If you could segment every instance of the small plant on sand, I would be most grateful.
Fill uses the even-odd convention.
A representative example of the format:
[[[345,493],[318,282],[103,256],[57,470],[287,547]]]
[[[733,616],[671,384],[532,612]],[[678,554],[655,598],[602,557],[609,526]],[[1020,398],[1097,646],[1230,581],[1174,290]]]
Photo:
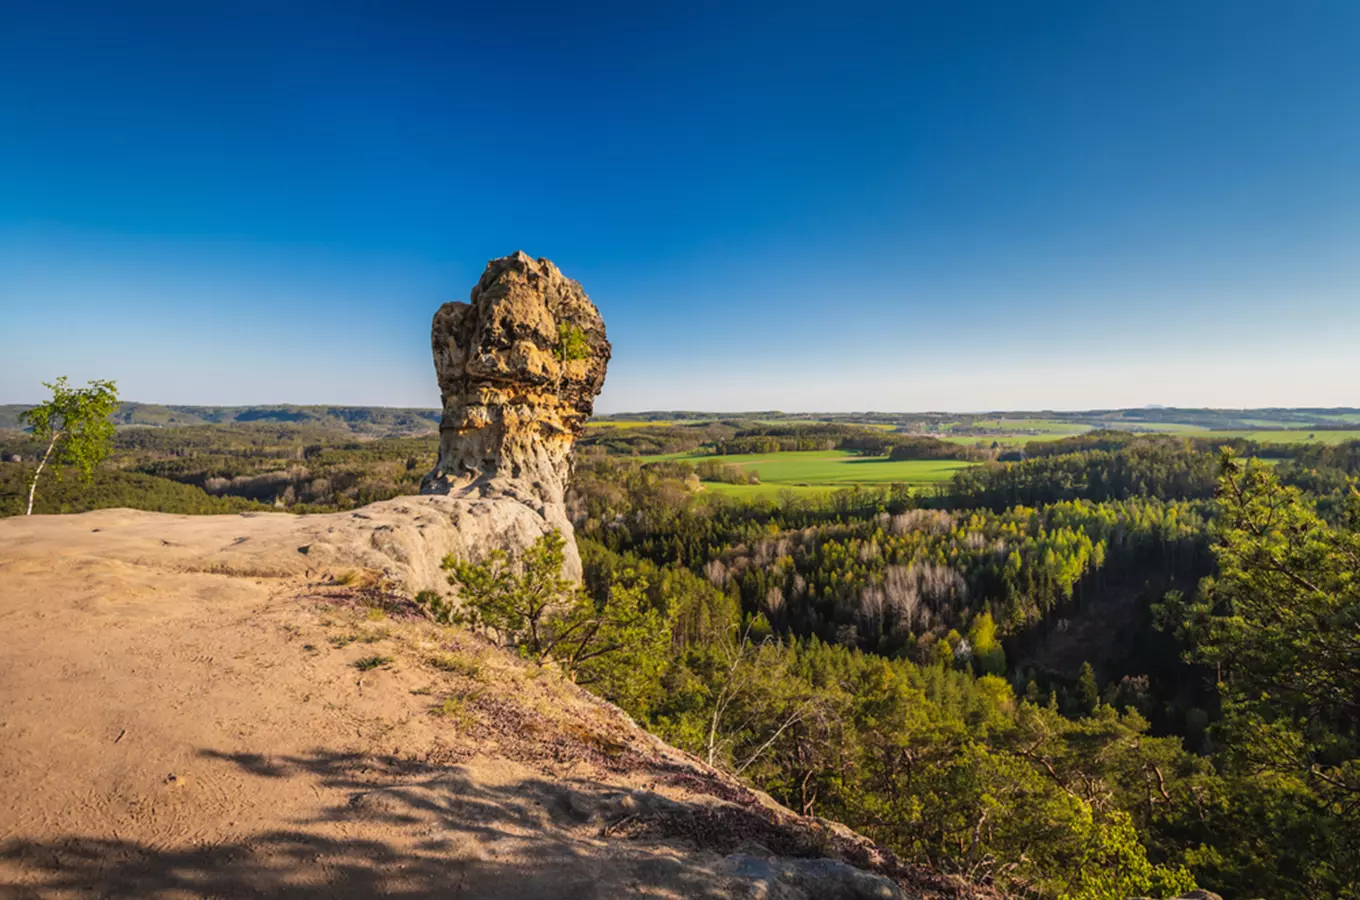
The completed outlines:
[[[354,667],[363,672],[371,671],[375,669],[388,667],[393,661],[392,657],[374,654],[374,655],[362,658],[353,663]]]
[[[441,671],[457,674],[472,679],[479,679],[482,673],[480,662],[474,658],[451,653],[438,653],[427,658],[428,664]]]
[[[461,723],[466,723],[472,718],[468,707],[467,698],[450,696],[444,698],[440,703],[431,709],[431,715]]]

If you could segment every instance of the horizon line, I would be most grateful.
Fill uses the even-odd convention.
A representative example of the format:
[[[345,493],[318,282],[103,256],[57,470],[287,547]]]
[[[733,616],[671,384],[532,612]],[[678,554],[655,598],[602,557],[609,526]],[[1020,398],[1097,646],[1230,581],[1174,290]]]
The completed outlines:
[[[734,410],[691,408],[656,408],[591,414],[592,419],[666,415],[679,418],[720,417],[748,417],[766,415],[797,416],[831,415],[836,416],[904,416],[1030,414],[1050,413],[1069,414],[1122,412],[1219,412],[1300,411],[1348,412],[1360,414],[1360,406],[1176,406],[1155,404],[1138,406],[951,409],[942,408],[919,410],[885,410],[881,409],[788,411],[774,408]],[[190,409],[311,408],[370,409],[439,412],[440,406],[408,406],[378,404],[317,402],[311,403],[275,402],[243,403],[164,403],[127,399],[119,403],[151,407]],[[0,406],[36,406],[39,402],[14,401],[0,404]]]

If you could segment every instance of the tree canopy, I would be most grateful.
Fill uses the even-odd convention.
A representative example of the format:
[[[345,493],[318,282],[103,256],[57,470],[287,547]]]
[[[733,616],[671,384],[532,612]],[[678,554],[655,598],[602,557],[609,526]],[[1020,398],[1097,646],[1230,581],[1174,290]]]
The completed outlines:
[[[91,480],[94,468],[110,454],[114,426],[109,417],[119,407],[116,386],[113,381],[91,380],[85,388],[72,388],[64,376],[51,383],[43,383],[53,394],[50,398],[22,414],[22,420],[31,429],[35,439],[47,445],[30,479],[27,515],[32,513],[38,479],[47,465],[68,466],[76,469],[87,482]]]

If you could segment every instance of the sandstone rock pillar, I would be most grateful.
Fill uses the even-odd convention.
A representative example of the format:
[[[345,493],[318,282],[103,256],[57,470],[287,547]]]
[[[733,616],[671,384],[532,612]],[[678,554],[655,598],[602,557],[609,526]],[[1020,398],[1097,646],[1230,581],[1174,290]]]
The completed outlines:
[[[571,445],[582,434],[605,377],[611,350],[601,315],[577,282],[565,277],[551,261],[531,258],[522,251],[490,262],[467,302],[445,303],[434,316],[432,334],[434,363],[443,402],[440,451],[437,465],[423,480],[421,493],[511,499],[556,509],[561,515],[570,474]]]

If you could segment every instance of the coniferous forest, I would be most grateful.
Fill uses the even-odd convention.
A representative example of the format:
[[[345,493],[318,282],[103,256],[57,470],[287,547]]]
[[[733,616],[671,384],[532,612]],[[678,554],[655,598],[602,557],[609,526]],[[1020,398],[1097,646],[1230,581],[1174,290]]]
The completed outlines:
[[[1355,448],[1311,449],[1275,466],[1175,440],[1117,438],[1115,447],[1086,448],[1090,441],[1035,447],[1027,460],[968,469],[931,497],[871,490],[763,503],[698,500],[676,487],[687,474],[670,464],[598,462],[577,474],[578,521],[591,585],[599,592],[629,577],[644,581],[672,626],[672,656],[649,682],[605,692],[664,737],[741,772],[791,806],[845,822],[911,858],[1034,896],[1168,896],[1192,881],[1231,897],[1354,896],[1360,877],[1360,765],[1357,761],[1360,607]]]

